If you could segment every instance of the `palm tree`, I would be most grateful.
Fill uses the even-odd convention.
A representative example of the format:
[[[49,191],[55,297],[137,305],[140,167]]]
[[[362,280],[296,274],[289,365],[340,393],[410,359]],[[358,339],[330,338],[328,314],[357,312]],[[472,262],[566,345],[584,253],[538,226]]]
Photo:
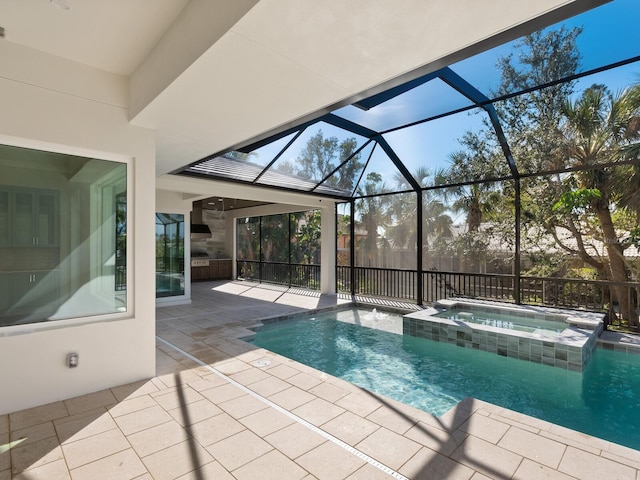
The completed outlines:
[[[364,250],[364,258],[367,265],[361,266],[378,266],[378,257],[379,229],[384,227],[387,223],[389,197],[379,194],[387,190],[382,181],[381,175],[375,172],[368,173],[363,187],[358,186],[358,194],[365,197],[360,199],[356,202],[356,210],[358,211],[361,225],[366,234],[359,247]]]
[[[576,101],[566,100],[563,106],[564,121],[561,127],[566,166],[591,167],[576,172],[574,189],[564,194],[555,206],[559,214],[579,220],[579,213],[591,212],[597,220],[599,232],[608,256],[599,264],[599,270],[608,278],[616,282],[629,282],[629,267],[624,256],[624,251],[629,245],[622,241],[617,231],[613,211],[629,208],[638,212],[637,193],[637,167],[598,167],[603,163],[613,161],[636,150],[640,134],[638,129],[640,113],[640,84],[613,95],[602,85],[592,85]],[[632,303],[627,288],[620,286],[613,289],[620,306],[620,314],[633,325],[638,325],[638,316]]]
[[[449,209],[435,190],[422,190],[422,201],[423,237],[422,241],[423,257],[425,263],[431,245],[452,237],[452,220],[448,213]],[[415,194],[406,193],[404,194],[394,195],[389,211],[393,219],[393,225],[389,229],[391,241],[395,248],[407,249],[415,251],[417,243],[417,206]],[[428,179],[437,177],[427,167],[421,166],[412,175],[422,187],[428,186]],[[400,175],[396,175],[395,180],[398,190],[407,190],[411,188],[405,178]]]

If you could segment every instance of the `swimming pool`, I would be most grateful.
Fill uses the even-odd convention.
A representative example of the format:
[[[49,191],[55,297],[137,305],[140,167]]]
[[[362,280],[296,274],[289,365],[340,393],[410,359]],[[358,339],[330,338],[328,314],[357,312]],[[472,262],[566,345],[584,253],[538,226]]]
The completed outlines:
[[[496,312],[491,313],[473,310],[468,308],[461,307],[443,311],[432,316],[439,318],[444,318],[452,320],[459,320],[472,323],[504,329],[514,330],[531,333],[543,330],[548,332],[559,333],[566,329],[567,325],[563,322],[534,317],[528,318],[506,313]]]
[[[323,313],[310,317],[273,323],[261,327],[247,341],[345,380],[436,415],[441,415],[467,397],[473,397],[579,431],[640,450],[640,373],[640,356],[598,349],[584,372],[571,371],[497,355],[479,350],[462,348],[449,344],[392,332],[394,323],[403,321],[401,315],[380,312],[377,318],[365,309]],[[387,331],[376,329],[377,323],[384,324]]]

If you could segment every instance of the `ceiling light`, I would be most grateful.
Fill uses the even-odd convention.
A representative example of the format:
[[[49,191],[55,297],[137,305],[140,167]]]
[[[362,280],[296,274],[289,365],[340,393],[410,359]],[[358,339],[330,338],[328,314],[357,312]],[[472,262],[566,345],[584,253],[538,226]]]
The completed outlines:
[[[71,6],[64,0],[50,0],[51,5],[52,5],[57,8],[64,11],[68,11],[71,10]]]

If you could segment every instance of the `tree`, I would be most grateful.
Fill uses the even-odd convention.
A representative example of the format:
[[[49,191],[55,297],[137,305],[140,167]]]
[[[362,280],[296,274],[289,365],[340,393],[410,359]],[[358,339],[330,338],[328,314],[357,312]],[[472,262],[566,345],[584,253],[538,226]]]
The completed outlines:
[[[291,219],[296,223],[291,226],[296,228],[295,241],[295,246],[292,245],[294,259],[296,263],[314,264],[319,263],[319,259],[321,242],[321,212],[318,210],[291,214]],[[290,240],[294,243],[294,237]]]
[[[526,37],[517,45],[519,52],[500,59],[498,66],[501,73],[501,83],[493,95],[507,98],[495,106],[519,172],[529,175],[522,182],[521,223],[528,243],[539,242],[540,252],[551,245],[582,260],[606,279],[622,282],[630,280],[630,269],[623,253],[634,237],[625,212],[632,212],[640,219],[640,168],[638,164],[626,165],[629,160],[638,161],[638,128],[640,124],[640,94],[636,86],[614,96],[604,86],[594,86],[575,96],[575,81],[552,84],[554,80],[569,77],[577,71],[580,61],[576,40],[582,29],[561,29],[536,32]],[[461,165],[468,171],[480,170],[484,164],[491,172],[495,167],[491,154],[499,151],[488,121],[484,130],[462,138],[463,151],[457,155],[451,175],[455,176]],[[484,192],[467,189],[457,195],[467,203],[467,222],[469,229],[475,228],[484,214],[476,198]],[[624,318],[636,324],[635,302],[629,302],[628,289],[618,288],[613,292]],[[550,82],[550,86],[509,98],[510,93]],[[604,245],[605,255],[592,248],[597,240]],[[494,222],[512,223],[514,219],[494,217]],[[510,198],[503,191],[501,203],[508,204]],[[620,160],[626,160],[625,164],[613,165]]]
[[[341,141],[336,137],[325,138],[323,133],[320,129],[316,134],[310,137],[305,146],[298,155],[294,166],[288,163],[287,170],[302,178],[315,181],[320,181],[329,175],[343,162],[351,156],[350,160],[327,180],[327,184],[349,192],[353,191],[357,173],[362,169],[363,165],[360,161],[360,154],[354,154],[359,146],[355,137],[347,138]]]
[[[366,235],[360,242],[359,249],[364,251],[363,260],[368,264],[363,266],[378,266],[378,258],[379,230],[384,228],[388,221],[388,211],[389,197],[384,195],[379,194],[387,190],[382,182],[382,176],[374,171],[367,174],[365,184],[358,187],[358,194],[364,196],[356,202],[356,208],[359,218],[359,222]]]
[[[591,167],[577,171],[561,181],[565,189],[552,207],[556,215],[550,218],[550,229],[560,225],[571,231],[577,240],[577,249],[570,248],[559,239],[555,240],[564,250],[578,254],[584,261],[598,270],[603,277],[618,282],[629,282],[631,269],[623,251],[632,244],[625,238],[629,234],[615,224],[614,213],[626,209],[636,209],[635,195],[637,185],[626,181],[637,171],[637,167],[621,166],[600,166],[625,156],[629,145],[637,144],[640,136],[637,126],[640,115],[640,85],[631,87],[616,95],[611,94],[604,85],[592,85],[575,101],[567,99],[563,106],[563,122],[561,126],[563,137],[563,157],[568,166]],[[616,286],[614,290],[623,317],[633,324],[638,324],[638,317],[626,287]],[[601,240],[607,253],[606,257],[599,258],[586,250],[583,239],[588,236]]]
[[[422,190],[422,217],[423,237],[422,241],[423,257],[423,263],[428,263],[427,257],[431,246],[448,240],[453,236],[452,227],[453,222],[449,214],[449,209],[439,194],[434,190]],[[392,244],[395,248],[411,250],[415,251],[417,243],[417,211],[415,194],[409,193],[405,193],[392,196],[389,211],[392,226],[388,228]],[[421,186],[427,186],[429,178],[437,179],[439,172],[433,173],[426,167],[420,167],[412,174]],[[398,190],[407,190],[411,188],[407,181],[402,175],[398,174],[395,178],[396,185]]]

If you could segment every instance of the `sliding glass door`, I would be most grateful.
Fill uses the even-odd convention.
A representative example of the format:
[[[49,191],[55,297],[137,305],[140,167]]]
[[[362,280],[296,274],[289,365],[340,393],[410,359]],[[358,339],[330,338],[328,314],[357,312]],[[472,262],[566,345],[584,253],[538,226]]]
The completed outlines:
[[[185,264],[185,228],[184,215],[178,214],[156,213],[156,298],[180,296],[185,294],[185,276],[184,272]]]

